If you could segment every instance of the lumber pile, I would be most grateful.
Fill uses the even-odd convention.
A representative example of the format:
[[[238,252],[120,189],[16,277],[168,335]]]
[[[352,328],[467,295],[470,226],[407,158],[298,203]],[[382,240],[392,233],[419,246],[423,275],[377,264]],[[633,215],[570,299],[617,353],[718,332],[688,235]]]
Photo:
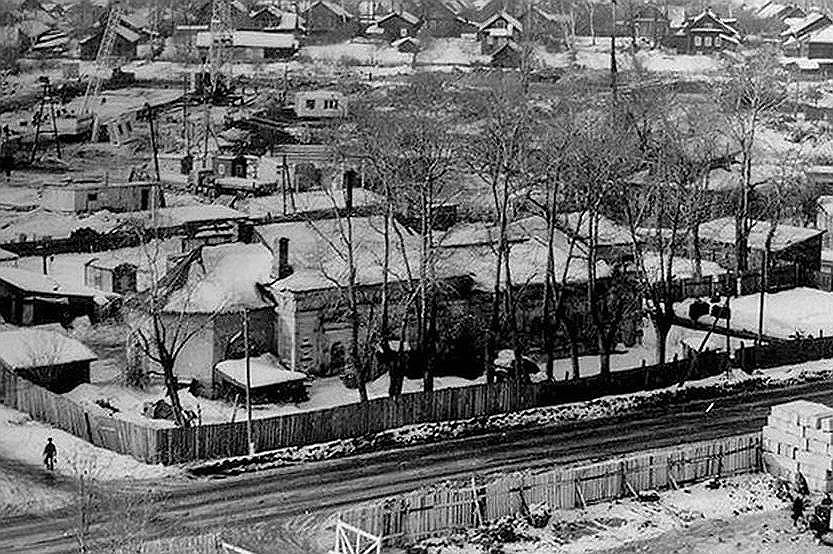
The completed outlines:
[[[799,471],[804,477],[811,491],[824,492],[833,492],[833,408],[817,403],[801,400],[773,406],[762,434],[763,442],[763,464],[766,471],[778,477],[793,480]]]

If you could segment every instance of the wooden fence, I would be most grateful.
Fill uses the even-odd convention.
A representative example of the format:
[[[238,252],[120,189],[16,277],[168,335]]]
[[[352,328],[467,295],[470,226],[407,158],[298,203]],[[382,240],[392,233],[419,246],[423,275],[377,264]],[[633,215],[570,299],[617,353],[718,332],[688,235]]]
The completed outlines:
[[[158,437],[158,429],[104,415],[90,413],[80,405],[61,395],[53,393],[3,368],[0,368],[0,402],[7,406],[29,414],[32,418],[52,425],[100,447],[124,454],[128,454],[141,461],[153,463],[159,462],[157,445]]]
[[[369,533],[383,536],[387,542],[411,542],[457,529],[474,527],[501,517],[523,513],[531,506],[546,504],[551,511],[581,507],[587,504],[631,496],[640,491],[674,488],[717,476],[726,477],[738,474],[761,471],[761,436],[759,432],[727,438],[650,451],[627,457],[575,467],[559,467],[546,471],[511,474],[485,483],[478,483],[474,476],[470,482],[427,491],[421,490],[368,504],[341,513],[342,520]]]
[[[761,369],[801,363],[814,360],[833,358],[833,337],[819,337],[817,338],[800,339],[759,346],[742,347],[736,351],[735,356],[736,364],[744,370]]]
[[[518,411],[531,408],[580,401],[612,394],[622,394],[641,390],[665,387],[687,378],[696,379],[725,372],[729,358],[723,353],[706,352],[702,356],[694,368],[689,360],[675,360],[663,366],[647,366],[612,373],[608,382],[596,376],[576,380],[535,384],[500,383],[439,390],[429,393],[411,393],[392,398],[378,398],[365,403],[356,403],[327,409],[253,420],[253,438],[258,451],[273,450],[281,447],[321,443],[343,438],[353,438],[414,424],[468,419]],[[157,444],[160,448],[157,458],[165,464],[244,455],[248,452],[245,420],[233,423],[211,424],[188,428],[172,428],[158,430]]]
[[[719,275],[699,279],[693,278],[675,279],[672,285],[671,294],[675,301],[680,301],[690,298],[735,295],[738,288],[738,281],[736,275],[731,272]],[[768,284],[767,289],[769,293],[801,286],[812,286],[826,290],[831,290],[830,278],[826,282],[823,275],[818,272],[805,271],[797,264],[773,268],[767,277]],[[761,291],[762,277],[761,272],[747,272],[740,278],[740,287],[741,295],[752,294]],[[656,288],[664,287],[664,283],[657,283]]]

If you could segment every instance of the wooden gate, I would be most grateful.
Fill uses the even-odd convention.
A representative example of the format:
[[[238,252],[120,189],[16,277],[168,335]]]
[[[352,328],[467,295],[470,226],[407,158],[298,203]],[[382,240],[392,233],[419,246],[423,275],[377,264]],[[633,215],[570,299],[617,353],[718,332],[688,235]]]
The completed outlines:
[[[336,526],[336,537],[334,549],[330,551],[330,554],[380,554],[382,545],[382,537],[371,534],[349,524],[339,519]]]

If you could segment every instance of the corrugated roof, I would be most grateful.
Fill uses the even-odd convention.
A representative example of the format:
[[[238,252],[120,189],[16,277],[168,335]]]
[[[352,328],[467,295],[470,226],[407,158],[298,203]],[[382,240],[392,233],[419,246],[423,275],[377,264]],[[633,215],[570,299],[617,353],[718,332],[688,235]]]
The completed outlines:
[[[26,328],[0,332],[0,361],[13,370],[20,369],[35,368],[96,360],[97,356],[83,343],[54,331],[34,328]]]

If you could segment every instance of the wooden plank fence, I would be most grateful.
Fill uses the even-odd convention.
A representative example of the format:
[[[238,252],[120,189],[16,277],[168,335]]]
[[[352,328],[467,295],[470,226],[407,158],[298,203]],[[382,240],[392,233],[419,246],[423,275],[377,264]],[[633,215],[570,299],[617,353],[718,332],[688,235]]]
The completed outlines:
[[[623,498],[639,491],[667,489],[708,479],[761,471],[761,436],[759,432],[717,440],[700,442],[671,448],[659,449],[613,460],[572,467],[559,467],[544,471],[511,474],[480,485],[473,481],[428,491],[416,491],[353,508],[341,513],[341,520],[370,533],[382,536],[389,542],[410,542],[462,528],[469,528],[506,516],[524,513],[531,506],[545,504],[552,510],[578,508],[590,503]]]
[[[159,429],[104,415],[89,413],[84,407],[61,395],[53,393],[3,368],[0,368],[0,401],[7,406],[29,414],[34,419],[47,423],[96,445],[123,454],[128,454],[141,461],[152,463],[159,462],[157,442]]]

